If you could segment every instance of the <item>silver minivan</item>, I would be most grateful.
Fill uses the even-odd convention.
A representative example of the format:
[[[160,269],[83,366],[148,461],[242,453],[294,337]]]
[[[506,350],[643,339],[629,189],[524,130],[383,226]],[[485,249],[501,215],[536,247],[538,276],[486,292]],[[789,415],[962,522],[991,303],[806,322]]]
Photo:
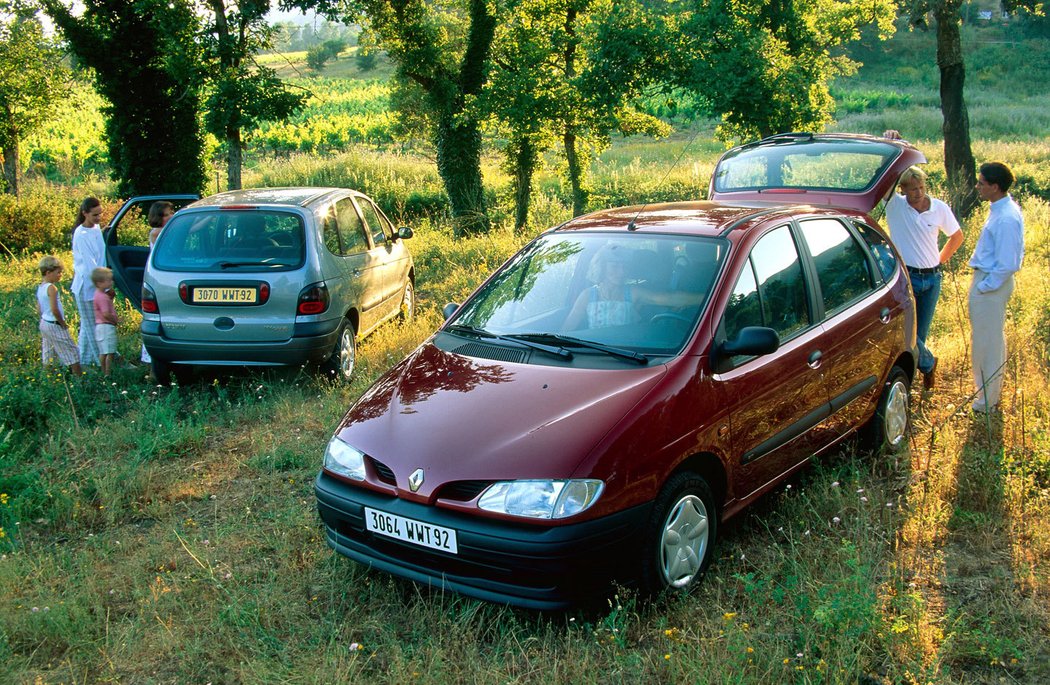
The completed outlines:
[[[343,379],[350,379],[355,363],[356,341],[393,317],[410,318],[414,312],[414,264],[404,241],[413,235],[409,227],[396,228],[369,197],[349,189],[304,187],[254,189],[225,192],[199,200],[177,211],[161,232],[147,262],[141,290],[142,336],[155,375],[160,381],[191,366],[279,366],[316,364]]]

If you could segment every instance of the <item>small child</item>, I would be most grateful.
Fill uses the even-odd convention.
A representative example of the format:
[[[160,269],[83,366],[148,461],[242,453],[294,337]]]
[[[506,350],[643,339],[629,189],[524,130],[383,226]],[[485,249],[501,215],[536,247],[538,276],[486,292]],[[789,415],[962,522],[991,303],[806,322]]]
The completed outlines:
[[[96,289],[93,299],[93,304],[95,319],[95,337],[98,348],[100,363],[104,375],[110,374],[117,349],[117,329],[118,319],[114,304],[115,292],[112,287],[114,283],[111,269],[104,267],[98,267],[92,270],[91,279]]]
[[[42,281],[36,291],[37,306],[40,317],[39,328],[42,340],[42,363],[46,366],[54,356],[64,365],[69,367],[76,375],[82,373],[78,348],[71,338],[65,318],[58,283],[61,279],[64,268],[60,260],[50,254],[41,259],[38,266],[42,277]]]

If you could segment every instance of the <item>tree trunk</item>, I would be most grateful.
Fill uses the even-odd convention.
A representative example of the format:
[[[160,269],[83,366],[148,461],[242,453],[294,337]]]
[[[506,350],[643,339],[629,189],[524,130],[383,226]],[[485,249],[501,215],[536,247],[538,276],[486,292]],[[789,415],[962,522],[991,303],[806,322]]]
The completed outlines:
[[[563,142],[568,168],[568,176],[571,188],[573,203],[573,216],[579,216],[586,212],[589,197],[589,193],[584,185],[583,170],[576,147],[577,136],[571,128],[567,128],[563,135]]]
[[[482,140],[479,124],[474,117],[464,114],[461,107],[455,111],[445,106],[441,111],[437,122],[436,151],[437,169],[447,192],[452,209],[455,235],[460,236],[485,232],[491,227],[486,212],[480,161]]]
[[[972,151],[967,110],[964,97],[965,67],[962,53],[960,27],[960,0],[950,0],[937,7],[934,13],[937,24],[937,62],[940,72],[940,95],[943,120],[942,129],[944,144],[945,167],[950,203],[957,216],[966,217],[970,215],[978,201],[974,185],[976,178],[976,163]]]
[[[513,143],[513,166],[515,181],[515,231],[522,231],[526,226],[530,206],[533,177],[538,156],[538,152],[533,139],[528,136],[524,136]]]
[[[470,0],[470,28],[457,82],[442,81],[431,85],[428,92],[439,113],[435,140],[438,172],[442,179],[452,207],[454,223],[454,232],[457,236],[487,232],[491,226],[486,211],[481,165],[482,138],[479,119],[466,107],[467,99],[479,96],[485,83],[487,63],[495,33],[496,18],[486,0]]]
[[[19,144],[17,140],[13,140],[6,146],[2,149],[3,161],[3,172],[6,183],[5,192],[18,197],[20,192],[19,177],[19,169],[20,165],[19,154]]]
[[[563,143],[568,169],[568,176],[571,188],[573,203],[573,215],[577,217],[586,211],[588,200],[588,192],[584,184],[584,172],[577,150],[577,138],[574,125],[571,120],[566,125],[563,135]],[[575,27],[578,13],[575,7],[571,6],[566,9],[565,31],[568,38],[563,55],[566,81],[570,82],[576,77],[575,62],[577,46]]]
[[[227,159],[228,167],[227,171],[228,183],[228,190],[236,190],[241,189],[242,156],[241,134],[240,129],[235,128],[231,128],[227,130],[226,142],[227,146]]]

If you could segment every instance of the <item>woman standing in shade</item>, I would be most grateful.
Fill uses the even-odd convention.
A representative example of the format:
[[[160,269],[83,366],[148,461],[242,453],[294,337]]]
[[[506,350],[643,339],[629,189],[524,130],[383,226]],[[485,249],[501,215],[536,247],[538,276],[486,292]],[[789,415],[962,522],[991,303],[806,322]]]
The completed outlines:
[[[76,223],[72,236],[72,248],[74,275],[71,288],[79,315],[78,346],[82,365],[99,365],[99,360],[95,336],[94,295],[95,288],[91,278],[92,271],[96,268],[105,266],[105,243],[99,223],[101,219],[102,211],[100,201],[94,197],[88,197],[82,203],[77,214]]]

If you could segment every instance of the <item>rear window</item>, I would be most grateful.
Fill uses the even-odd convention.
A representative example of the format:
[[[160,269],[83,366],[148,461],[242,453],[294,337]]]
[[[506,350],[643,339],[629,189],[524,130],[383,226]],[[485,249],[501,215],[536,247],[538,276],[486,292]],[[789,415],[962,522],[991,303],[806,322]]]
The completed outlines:
[[[897,146],[865,140],[793,140],[751,146],[745,146],[729,153],[721,160],[715,172],[714,185],[716,192],[756,191],[776,188],[843,191],[862,191],[874,184],[901,151]]]
[[[215,271],[228,272],[286,270],[298,268],[304,263],[305,253],[304,228],[301,218],[295,214],[277,211],[255,210],[218,210],[175,215],[164,229],[154,250],[152,265],[156,270],[174,271],[209,272]]]

